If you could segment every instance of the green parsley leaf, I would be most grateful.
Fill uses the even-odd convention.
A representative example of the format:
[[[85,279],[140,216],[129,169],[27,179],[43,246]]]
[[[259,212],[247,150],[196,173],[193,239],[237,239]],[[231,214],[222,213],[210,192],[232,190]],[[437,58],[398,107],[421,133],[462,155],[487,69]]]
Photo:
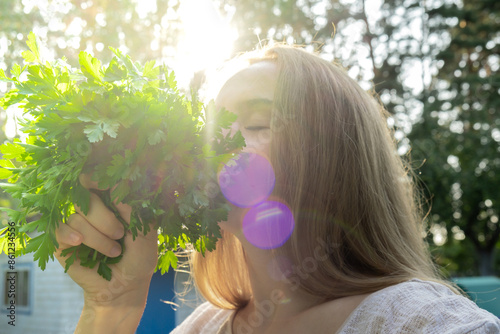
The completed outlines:
[[[101,62],[97,59],[93,57],[85,51],[81,51],[79,54],[79,60],[81,67],[82,72],[88,79],[92,80],[96,79],[97,81],[101,81],[102,76],[101,69]]]
[[[31,61],[35,61],[39,63],[41,63],[41,61],[38,44],[37,41],[35,34],[31,31],[28,35],[28,39],[26,43],[30,50],[29,52],[30,52],[33,58],[33,60],[25,60],[29,62]],[[24,51],[23,53],[23,58],[24,56]]]

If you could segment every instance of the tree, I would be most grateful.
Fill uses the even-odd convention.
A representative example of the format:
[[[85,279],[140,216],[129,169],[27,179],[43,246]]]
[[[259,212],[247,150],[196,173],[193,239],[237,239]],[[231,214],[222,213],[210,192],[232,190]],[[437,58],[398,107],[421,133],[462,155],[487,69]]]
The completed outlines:
[[[497,112],[500,106],[499,41],[500,36],[498,19],[500,4],[495,0],[475,1],[464,0],[461,7],[451,2],[429,10],[430,33],[449,41],[448,45],[437,54],[436,59],[439,71],[428,90],[421,95],[424,109],[421,121],[415,125],[410,135],[413,158],[424,162],[420,169],[421,177],[431,198],[430,224],[440,224],[443,234],[448,236],[443,247],[437,250],[443,263],[454,262],[454,274],[472,274],[491,275],[497,273],[494,269],[494,253],[500,237],[498,218],[500,211],[500,137],[500,117]],[[473,250],[469,253],[457,251],[459,248]]]
[[[25,50],[24,42],[29,31],[34,30],[55,58],[66,57],[69,63],[76,66],[80,49],[92,52],[99,59],[110,60],[113,54],[107,50],[107,46],[119,47],[123,49],[134,59],[141,61],[156,59],[163,59],[171,54],[176,45],[179,26],[179,18],[176,12],[179,6],[179,2],[165,1],[157,1],[155,5],[144,8],[139,1],[131,0],[108,1],[102,0],[88,1],[80,0],[68,2],[62,4],[58,1],[50,0],[45,4],[38,2],[26,3],[13,0],[8,0],[2,3],[2,30],[0,34],[6,36],[8,40],[15,44],[9,47],[9,51],[4,56],[4,61],[7,65],[21,60],[18,55],[14,58],[9,55],[16,50]]]
[[[317,28],[314,21],[317,16],[311,10],[323,1],[317,0],[312,0],[304,1],[300,3],[295,0],[264,0],[250,1],[227,0],[219,2],[221,11],[226,12],[234,12],[232,23],[238,31],[239,35],[234,47],[235,53],[252,50],[262,41],[265,45],[270,40],[285,41],[302,44],[310,44],[313,42],[314,32]]]

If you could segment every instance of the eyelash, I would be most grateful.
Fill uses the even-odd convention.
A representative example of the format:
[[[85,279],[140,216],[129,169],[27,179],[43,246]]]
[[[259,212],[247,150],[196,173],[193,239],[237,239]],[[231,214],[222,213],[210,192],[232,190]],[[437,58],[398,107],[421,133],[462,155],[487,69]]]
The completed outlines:
[[[245,127],[246,130],[251,131],[258,131],[262,130],[269,129],[269,127],[261,126],[248,126],[250,127]]]

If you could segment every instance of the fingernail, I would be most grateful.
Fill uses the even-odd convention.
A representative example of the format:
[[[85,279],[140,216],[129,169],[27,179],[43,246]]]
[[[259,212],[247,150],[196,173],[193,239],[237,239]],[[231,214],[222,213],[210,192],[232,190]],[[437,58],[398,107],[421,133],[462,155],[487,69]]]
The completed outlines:
[[[123,237],[124,233],[124,231],[122,230],[119,230],[115,231],[115,232],[113,236],[113,239],[121,239]]]
[[[113,257],[119,256],[121,253],[121,247],[117,245],[116,245],[111,249],[110,254]]]

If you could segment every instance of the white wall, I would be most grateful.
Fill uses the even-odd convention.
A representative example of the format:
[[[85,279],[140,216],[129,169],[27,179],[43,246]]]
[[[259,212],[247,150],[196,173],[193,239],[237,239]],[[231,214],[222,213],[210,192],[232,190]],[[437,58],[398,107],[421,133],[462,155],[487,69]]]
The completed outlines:
[[[0,333],[5,334],[72,334],[78,321],[83,305],[83,293],[80,287],[74,283],[68,275],[64,273],[62,266],[56,261],[49,261],[44,272],[38,266],[38,264],[33,262],[32,253],[24,256],[16,258],[16,268],[24,268],[21,264],[28,263],[32,263],[31,277],[33,290],[28,297],[32,298],[31,310],[31,314],[24,314],[19,310],[16,315],[16,327],[8,325],[9,320],[5,312],[4,307],[0,311]],[[3,264],[7,263],[8,257],[4,254],[0,254],[0,269],[5,270]],[[1,306],[3,305],[4,287],[3,281],[0,287]]]

